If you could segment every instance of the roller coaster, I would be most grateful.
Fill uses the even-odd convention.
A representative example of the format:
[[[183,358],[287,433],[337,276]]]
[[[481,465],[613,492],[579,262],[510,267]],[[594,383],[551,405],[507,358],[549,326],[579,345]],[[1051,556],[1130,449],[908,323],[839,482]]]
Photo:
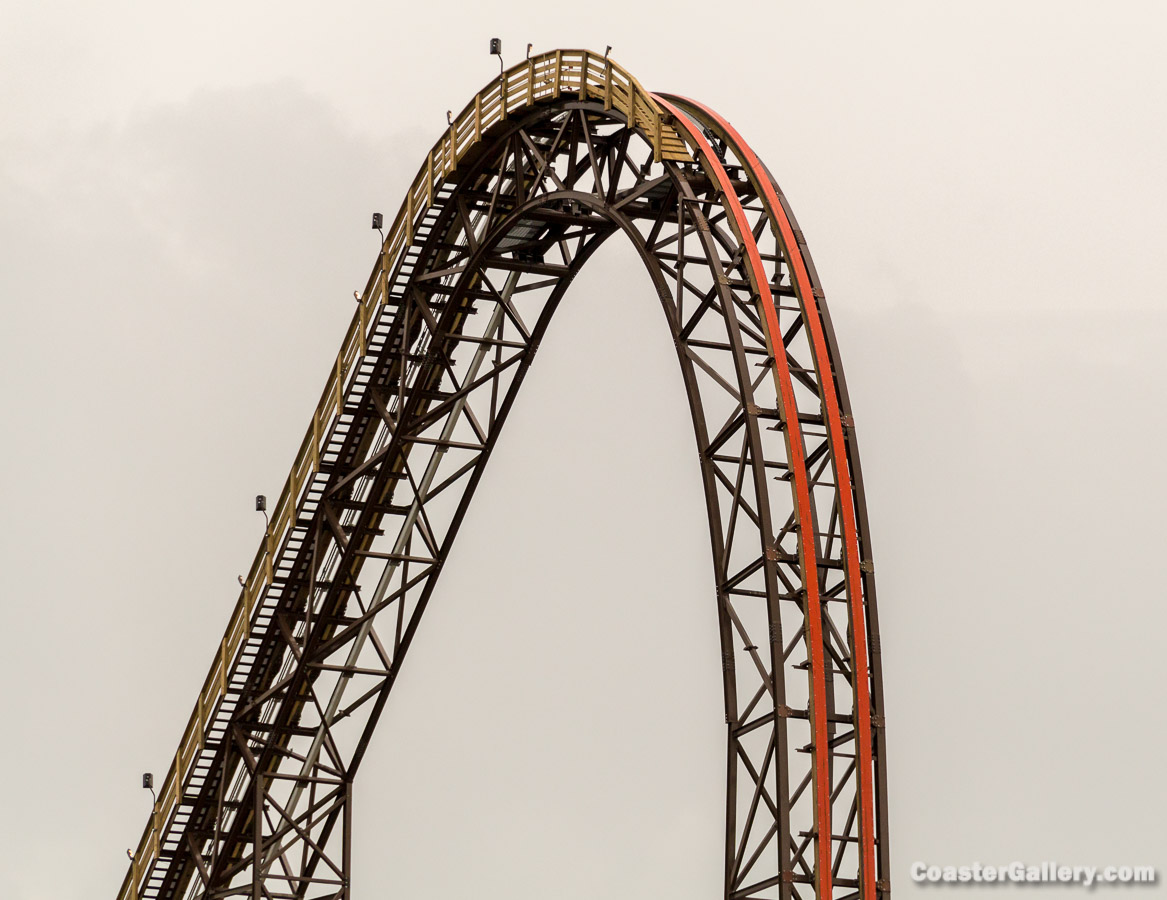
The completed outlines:
[[[426,157],[393,219],[259,547],[118,895],[118,900],[208,900],[233,897],[306,899],[351,897],[352,803],[355,777],[488,459],[553,314],[577,272],[608,237],[619,232],[632,243],[651,278],[673,338],[695,432],[711,542],[726,724],[724,898],[887,898],[890,894],[883,696],[869,530],[853,420],[832,326],[804,238],[777,183],[740,134],[712,109],[687,98],[648,91],[605,54],[565,49],[538,54],[502,72],[457,115]]]

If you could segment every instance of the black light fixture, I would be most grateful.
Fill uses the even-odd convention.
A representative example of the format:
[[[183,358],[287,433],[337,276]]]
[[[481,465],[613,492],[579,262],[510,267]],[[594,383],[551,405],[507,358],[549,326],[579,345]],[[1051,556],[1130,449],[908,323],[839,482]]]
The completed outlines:
[[[500,67],[500,76],[504,70],[502,55],[502,44],[500,38],[491,38],[489,46],[491,55],[495,55],[499,57]]]
[[[150,791],[153,801],[155,807],[157,807],[157,797],[154,790],[152,773],[147,772],[142,774],[142,788]]]
[[[266,496],[261,494],[256,496],[255,503],[255,510],[257,511],[266,512]]]
[[[372,229],[379,230],[383,227],[383,215],[377,211],[372,214]]]

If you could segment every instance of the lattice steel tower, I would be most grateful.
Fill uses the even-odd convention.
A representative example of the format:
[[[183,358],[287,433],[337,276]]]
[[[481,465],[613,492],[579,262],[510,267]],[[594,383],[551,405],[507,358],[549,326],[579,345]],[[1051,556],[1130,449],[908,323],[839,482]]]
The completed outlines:
[[[490,453],[546,328],[576,272],[611,234],[631,241],[652,280],[673,337],[697,442],[709,524],[723,669],[727,748],[724,894],[725,898],[885,898],[890,896],[880,658],[870,546],[853,422],[831,325],[804,239],[775,180],[738,133],[709,108],[684,98],[648,92],[604,54],[557,49],[505,70],[468,104],[429,153],[390,227],[287,480],[118,898],[350,898],[352,782]]]

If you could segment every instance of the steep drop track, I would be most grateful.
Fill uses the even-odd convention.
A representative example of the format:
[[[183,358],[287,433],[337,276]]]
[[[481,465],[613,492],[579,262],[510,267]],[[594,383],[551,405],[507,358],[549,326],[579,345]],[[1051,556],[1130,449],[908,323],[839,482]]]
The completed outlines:
[[[725,898],[885,898],[890,896],[882,696],[873,570],[853,420],[823,293],[795,219],[775,181],[738,133],[712,110],[685,98],[649,93],[609,58],[585,51],[557,49],[511,68],[472,99],[427,157],[386,238],[190,720],[118,898],[349,898],[352,782],[491,451],[550,319],[576,273],[605,239],[618,232],[633,243],[652,279],[673,339],[691,410],[707,506],[722,654],[727,744]]]

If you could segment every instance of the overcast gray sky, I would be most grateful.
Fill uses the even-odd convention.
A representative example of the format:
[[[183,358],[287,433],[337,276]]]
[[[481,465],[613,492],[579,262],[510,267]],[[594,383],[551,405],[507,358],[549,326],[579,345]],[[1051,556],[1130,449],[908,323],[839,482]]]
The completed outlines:
[[[726,114],[772,169],[795,208],[827,288],[856,412],[871,512],[886,672],[894,887],[914,897],[908,864],[1031,861],[1165,865],[1164,587],[1167,297],[1161,269],[1167,234],[1167,10],[1160,2],[635,3],[486,4],[52,3],[6,0],[0,7],[0,404],[2,615],[0,898],[113,898],[150,807],[138,775],[165,772],[262,531],[251,497],[278,492],[378,247],[369,212],[393,214],[423,155],[455,111],[498,70],[486,40],[501,35],[508,62],[535,47],[605,47],[649,88],[695,96]],[[709,898],[719,891],[723,770],[718,654],[700,483],[671,341],[633,253],[613,241],[582,273],[551,330],[486,476],[358,783],[356,895],[413,897]]]

